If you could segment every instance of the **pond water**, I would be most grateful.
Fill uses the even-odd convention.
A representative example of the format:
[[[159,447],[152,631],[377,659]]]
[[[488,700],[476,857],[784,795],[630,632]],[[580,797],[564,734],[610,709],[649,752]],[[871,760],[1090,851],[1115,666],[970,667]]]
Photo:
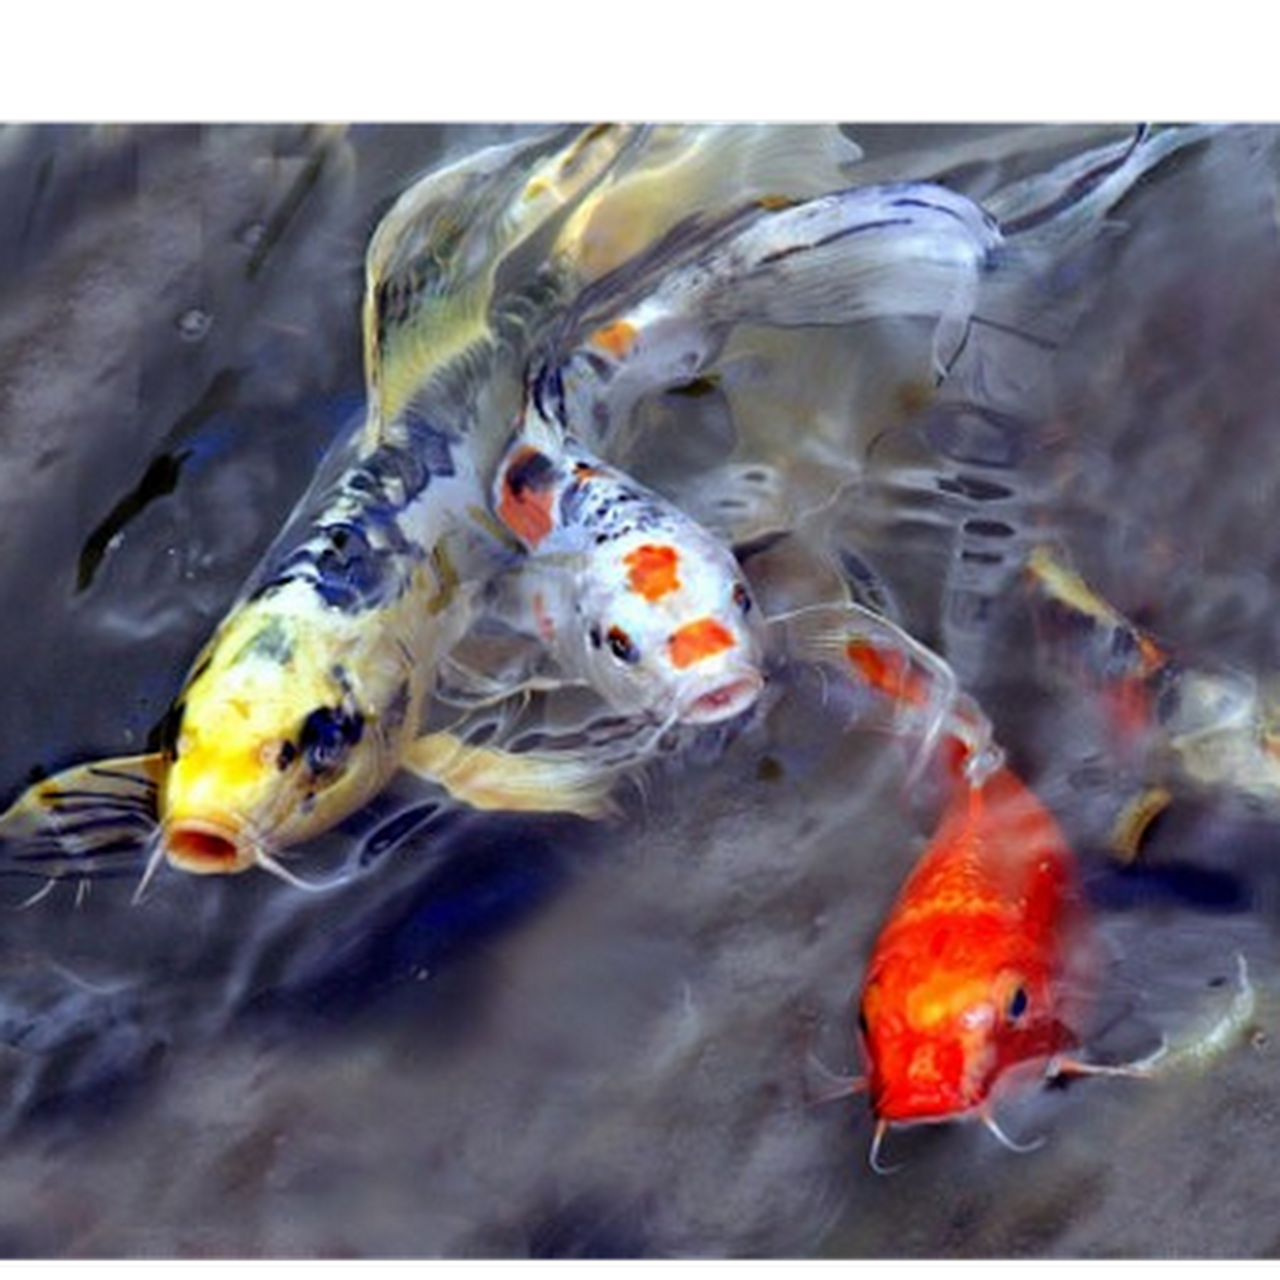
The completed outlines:
[[[878,926],[936,817],[936,796],[910,788],[902,743],[854,721],[803,670],[741,731],[711,733],[628,791],[617,823],[472,814],[405,783],[323,842],[317,858],[369,855],[350,886],[310,896],[259,873],[209,881],[165,871],[135,903],[136,873],[24,902],[38,885],[7,882],[0,946],[0,1252],[13,1256],[1274,1256],[1280,1249],[1270,1169],[1270,1127],[1280,1119],[1275,1037],[1280,919],[1280,807],[1193,784],[1180,788],[1133,868],[1108,858],[1105,836],[1135,780],[1089,693],[1045,672],[1018,564],[1034,540],[1057,539],[1101,594],[1194,666],[1268,674],[1280,669],[1280,546],[1270,534],[1280,486],[1276,131],[1233,127],[1160,167],[1114,211],[1108,231],[1041,280],[1053,343],[976,334],[942,395],[889,412],[875,389],[846,391],[866,412],[860,474],[830,530],[907,629],[946,656],[1075,844],[1107,953],[1097,1049],[1119,1058],[1214,1021],[1246,956],[1257,999],[1247,1027],[1204,1066],[1149,1081],[1099,1078],[1026,1094],[1001,1119],[1012,1133],[1047,1138],[1032,1154],[1011,1153],[976,1124],[891,1133],[895,1175],[873,1173],[865,1099],[811,1103],[807,1063],[858,1070],[850,1006]],[[0,138],[0,663],[0,794],[6,803],[40,770],[142,749],[194,655],[302,491],[328,443],[361,411],[359,308],[364,244],[393,197],[427,167],[512,131],[451,127],[18,128]],[[1011,178],[1125,130],[851,126],[868,178],[937,176],[981,200]],[[875,351],[867,326],[841,338]],[[386,821],[402,839],[368,839]]]

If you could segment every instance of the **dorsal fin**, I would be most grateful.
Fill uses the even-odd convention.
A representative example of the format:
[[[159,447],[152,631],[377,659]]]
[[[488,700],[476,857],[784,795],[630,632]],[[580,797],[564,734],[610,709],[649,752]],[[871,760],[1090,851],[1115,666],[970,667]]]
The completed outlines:
[[[583,282],[593,281],[653,245],[679,221],[694,211],[708,213],[739,207],[750,202],[791,202],[849,185],[849,167],[861,157],[861,150],[834,125],[798,124],[737,124],[659,126],[650,134],[643,157],[623,170],[618,170],[577,207],[557,241],[555,253],[572,259]]]
[[[562,146],[559,132],[485,149],[422,179],[402,195],[375,231],[366,259],[366,286],[363,315],[368,415],[364,445],[369,449],[386,441],[407,404],[447,367],[482,349],[493,338],[490,315],[498,272],[507,258],[594,186],[638,131],[624,126],[597,126],[577,132]]]

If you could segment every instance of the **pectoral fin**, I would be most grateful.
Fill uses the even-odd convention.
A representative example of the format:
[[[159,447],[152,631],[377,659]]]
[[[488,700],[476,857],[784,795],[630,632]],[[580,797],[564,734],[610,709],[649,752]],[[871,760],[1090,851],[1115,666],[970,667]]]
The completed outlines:
[[[453,734],[441,731],[422,735],[409,748],[402,762],[404,768],[446,788],[457,798],[478,809],[535,812],[565,812],[592,819],[607,817],[615,810],[608,796],[618,773],[602,765],[593,753],[567,750],[559,753],[510,752],[500,748],[472,745]]]
[[[134,875],[157,826],[157,796],[166,762],[158,752],[145,755],[102,759],[74,766],[30,786],[0,818],[0,875],[30,875],[49,879],[86,878],[116,874]]]

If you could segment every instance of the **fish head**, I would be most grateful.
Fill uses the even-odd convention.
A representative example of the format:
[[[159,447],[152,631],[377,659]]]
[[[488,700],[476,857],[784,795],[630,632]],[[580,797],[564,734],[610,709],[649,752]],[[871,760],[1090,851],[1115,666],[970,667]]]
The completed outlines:
[[[762,625],[748,585],[731,551],[692,523],[643,528],[591,546],[576,580],[575,645],[588,681],[608,702],[627,713],[645,715],[661,722],[706,725],[729,719],[754,706],[764,686]]]
[[[358,696],[350,673],[334,657],[334,647],[322,628],[308,626],[274,608],[251,603],[228,618],[196,665],[173,710],[166,748],[170,758],[159,800],[162,847],[171,865],[196,874],[230,873],[270,864],[275,851],[317,835],[363,803],[387,776],[387,754],[369,708]]]
[[[873,972],[863,987],[858,1018],[872,1109],[879,1120],[898,1124],[937,1123],[964,1118],[986,1106],[996,1090],[1036,1071],[1048,1057],[1077,1043],[1061,1016],[1053,985],[1033,965],[1006,964],[994,972],[982,964],[938,963],[937,956],[902,954]]]

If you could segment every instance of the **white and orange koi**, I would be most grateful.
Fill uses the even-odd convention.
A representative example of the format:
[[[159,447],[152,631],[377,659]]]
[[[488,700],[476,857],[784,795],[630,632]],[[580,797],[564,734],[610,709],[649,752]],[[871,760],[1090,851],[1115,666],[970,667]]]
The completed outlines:
[[[760,622],[748,584],[730,549],[667,501],[589,451],[547,415],[535,386],[494,481],[494,511],[528,553],[509,584],[566,676],[589,684],[616,710],[663,724],[711,724],[737,715],[753,705],[764,685]]]
[[[494,512],[528,553],[507,584],[568,677],[592,685],[615,709],[662,723],[704,724],[731,718],[754,704],[764,686],[760,616],[729,545],[667,500],[598,456],[627,450],[622,435],[609,429],[641,396],[702,373],[728,329],[745,320],[770,327],[846,321],[879,314],[936,314],[963,327],[983,255],[993,246],[991,221],[971,202],[940,189],[906,185],[800,200],[779,194],[696,209],[653,244],[589,284],[543,342],[514,436],[497,470],[493,491]],[[576,213],[571,230],[593,212],[598,241],[610,192],[607,186]],[[623,179],[611,217],[627,204]],[[582,441],[600,440],[599,453]]]

